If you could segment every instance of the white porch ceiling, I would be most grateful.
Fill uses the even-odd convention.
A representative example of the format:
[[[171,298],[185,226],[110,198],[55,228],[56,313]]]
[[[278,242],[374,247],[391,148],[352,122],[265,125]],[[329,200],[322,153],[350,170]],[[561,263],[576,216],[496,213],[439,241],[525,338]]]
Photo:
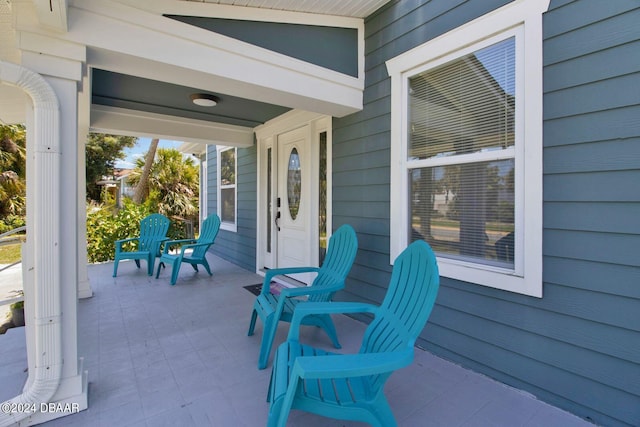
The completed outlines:
[[[390,1],[388,0],[182,0],[186,2],[204,3],[235,6],[250,7],[282,11],[298,12],[316,14],[341,16],[359,18],[364,18],[370,15],[382,6]]]

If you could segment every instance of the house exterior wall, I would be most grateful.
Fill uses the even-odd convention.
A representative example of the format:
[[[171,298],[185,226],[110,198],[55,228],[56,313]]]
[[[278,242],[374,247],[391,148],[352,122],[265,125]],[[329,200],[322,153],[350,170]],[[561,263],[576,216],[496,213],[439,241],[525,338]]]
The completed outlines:
[[[443,278],[437,305],[418,344],[439,355],[530,393],[545,401],[604,425],[640,425],[640,269],[639,186],[640,123],[637,119],[640,108],[640,66],[637,58],[640,46],[640,12],[637,2],[553,1],[543,19],[544,45],[544,164],[543,299],[539,299]],[[366,75],[363,111],[333,122],[334,227],[350,222],[359,234],[359,254],[340,299],[380,302],[390,275],[389,256],[390,84],[385,61],[509,2],[500,0],[449,1],[395,1],[365,21]]]
[[[640,163],[640,61],[640,9],[636,1],[552,0],[548,11],[543,17],[544,57],[543,298],[535,298],[444,278],[434,311],[417,344],[431,352],[535,395],[540,399],[603,425],[640,425],[640,258],[637,254],[640,243]],[[358,233],[359,251],[345,288],[336,299],[381,302],[390,276],[390,131],[391,87],[385,61],[511,2],[504,0],[417,0],[392,2],[365,21],[366,76],[363,111],[333,121],[333,230],[345,223],[352,224]],[[221,231],[213,252],[249,269],[255,269],[256,203],[256,148],[238,149],[238,233]],[[216,212],[216,148],[209,147],[209,212]]]
[[[242,267],[252,271],[256,269],[256,224],[257,152],[255,143],[251,148],[237,148],[237,191],[236,195],[237,205],[237,232],[220,229],[215,244],[210,248],[213,253]],[[207,147],[208,171],[207,193],[208,191],[207,208],[208,214],[217,213],[217,153],[215,144]]]

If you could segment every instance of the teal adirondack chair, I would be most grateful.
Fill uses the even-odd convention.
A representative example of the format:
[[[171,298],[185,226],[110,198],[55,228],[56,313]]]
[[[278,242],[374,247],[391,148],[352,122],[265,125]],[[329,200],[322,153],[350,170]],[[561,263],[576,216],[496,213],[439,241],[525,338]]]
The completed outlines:
[[[264,369],[267,364],[279,321],[290,322],[294,308],[304,301],[322,302],[331,300],[335,292],[343,288],[346,277],[351,268],[355,258],[358,246],[356,233],[350,225],[344,224],[330,238],[326,256],[321,267],[299,267],[272,269],[267,271],[260,294],[255,301],[249,328],[248,335],[253,335],[258,315],[263,323],[263,331],[258,364],[258,369]],[[310,286],[282,289],[279,295],[275,295],[270,292],[270,284],[274,276],[300,273],[317,272],[317,275]],[[332,341],[336,348],[340,348],[335,327],[329,315],[309,316],[302,324],[317,326],[323,328]]]
[[[217,215],[213,214],[203,221],[198,239],[189,239],[175,240],[165,243],[163,252],[160,258],[159,266],[157,270],[156,279],[159,277],[161,269],[167,264],[172,267],[172,272],[170,284],[175,286],[182,263],[189,263],[197,273],[199,264],[203,265],[210,276],[212,275],[206,256],[208,249],[214,242],[220,227],[220,219]],[[179,253],[174,254],[170,254],[169,251],[173,246],[180,246]],[[193,250],[189,253],[185,252],[190,249]]]
[[[291,409],[298,409],[333,418],[366,422],[374,426],[385,427],[397,425],[390,407],[383,392],[385,382],[395,370],[409,365],[413,362],[415,341],[425,325],[433,307],[439,287],[439,275],[435,257],[429,245],[423,241],[416,241],[403,251],[395,262],[390,283],[385,298],[379,307],[368,304],[343,302],[301,304],[296,308],[287,340],[277,350],[273,366],[268,397],[270,405],[267,427],[284,427]],[[299,326],[304,323],[304,317],[319,313],[371,313],[375,317],[367,328],[358,354],[336,354],[299,343]]]
[[[162,242],[169,240],[166,236],[170,225],[170,220],[163,215],[156,213],[143,218],[140,223],[140,233],[138,237],[119,240],[115,241],[115,255],[113,277],[117,276],[118,265],[120,260],[131,259],[135,260],[136,266],[140,269],[140,259],[146,260],[148,269],[149,277],[153,274],[155,258],[159,256]],[[137,242],[137,249],[133,251],[127,251],[123,249],[123,244],[129,242]]]

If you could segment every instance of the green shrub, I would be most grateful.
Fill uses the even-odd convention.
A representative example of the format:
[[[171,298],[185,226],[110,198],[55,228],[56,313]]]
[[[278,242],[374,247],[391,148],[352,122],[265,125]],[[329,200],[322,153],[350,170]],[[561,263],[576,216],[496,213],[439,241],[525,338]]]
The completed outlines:
[[[87,208],[87,243],[88,261],[92,263],[109,261],[115,259],[115,241],[138,236],[139,232],[140,221],[153,212],[148,204],[138,205],[129,200],[125,200],[123,207],[119,209],[101,204],[90,203]],[[167,236],[172,240],[185,238],[185,225],[172,220]],[[132,250],[136,249],[136,242],[125,244],[124,250]]]
[[[0,220],[0,234],[26,225],[25,218],[24,216],[14,215],[7,215],[6,217]]]
[[[103,205],[89,204],[87,212],[87,243],[88,261],[92,263],[108,261],[113,260],[115,256],[115,241],[131,237],[136,237],[139,233],[139,227],[140,221],[150,213],[144,205],[137,205],[129,201],[125,201],[124,207],[120,209],[114,214],[113,208]],[[129,250],[135,247],[133,243]]]

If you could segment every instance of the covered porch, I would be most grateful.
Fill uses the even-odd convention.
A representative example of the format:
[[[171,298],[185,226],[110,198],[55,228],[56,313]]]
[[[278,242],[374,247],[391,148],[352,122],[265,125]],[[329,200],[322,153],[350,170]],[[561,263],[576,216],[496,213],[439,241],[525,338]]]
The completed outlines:
[[[265,425],[268,409],[265,397],[271,368],[260,371],[256,367],[260,341],[260,321],[255,336],[246,335],[254,295],[243,287],[261,283],[262,277],[210,254],[213,277],[184,268],[176,286],[169,286],[166,269],[158,280],[148,276],[131,262],[122,263],[118,277],[111,278],[112,263],[90,265],[87,270],[95,296],[78,301],[78,353],[83,356],[89,380],[89,409],[43,424],[49,426],[117,425],[122,426],[217,426],[221,425],[258,426]],[[416,349],[415,360],[411,366],[395,373],[388,382],[386,393],[400,426],[583,426],[592,425],[577,417],[540,401],[531,396],[439,358],[424,350]],[[0,357],[6,361],[0,368],[0,400],[19,394],[27,378],[24,328],[14,328],[0,338]],[[356,351],[366,325],[347,316],[336,317],[336,326],[345,352]],[[363,424],[337,421],[293,410],[289,422],[291,426],[354,426]],[[303,334],[306,340],[325,346],[331,345],[324,333],[307,327]],[[275,342],[285,340],[288,327],[281,325]]]

